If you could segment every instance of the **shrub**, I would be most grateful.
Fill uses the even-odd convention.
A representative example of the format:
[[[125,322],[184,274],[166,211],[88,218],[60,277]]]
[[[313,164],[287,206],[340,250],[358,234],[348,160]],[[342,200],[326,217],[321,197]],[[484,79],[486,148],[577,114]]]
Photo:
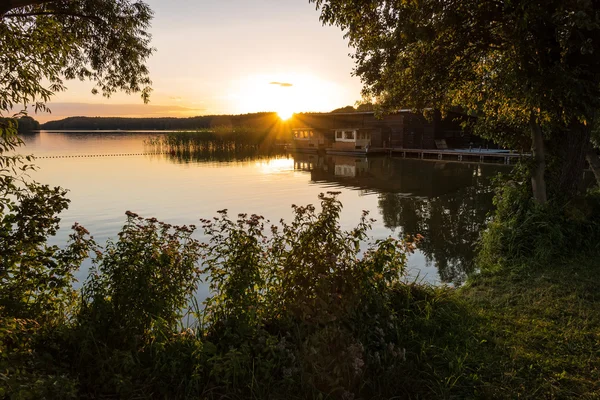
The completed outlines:
[[[318,398],[390,397],[398,394],[446,396],[462,375],[463,343],[453,336],[457,329],[446,335],[444,326],[455,325],[461,314],[447,291],[404,282],[406,260],[416,243],[391,238],[366,244],[371,223],[366,211],[355,229],[343,232],[338,221],[342,207],[335,192],[320,196],[321,211],[314,206],[294,206],[295,219],[269,228],[261,216],[240,214],[234,222],[224,209],[216,219],[202,221],[209,243],[202,244],[193,238],[195,226],[174,226],[130,213],[117,241],[109,241],[104,249],[95,244],[86,230],[76,224],[69,244],[64,249],[47,245],[47,238],[58,230],[58,213],[68,206],[64,190],[25,182],[0,170],[1,207],[0,243],[4,252],[0,272],[0,397],[25,398]],[[200,276],[204,276],[212,291],[203,308],[194,307],[195,324],[182,330],[184,312],[193,301]],[[90,252],[95,253],[92,268],[80,295],[72,289],[73,273]],[[2,162],[18,165],[21,160],[0,155]]]
[[[102,337],[112,342],[119,341],[126,343],[137,338],[143,342],[151,336],[152,329],[158,324],[162,330],[173,332],[177,331],[184,310],[197,287],[200,271],[198,266],[200,243],[191,237],[195,229],[194,226],[175,226],[160,222],[155,219],[144,219],[133,213],[127,211],[127,222],[119,234],[119,240],[115,242],[109,241],[103,251],[97,250],[94,265],[87,280],[84,285],[80,320],[92,327],[102,327],[104,333]]]
[[[530,185],[526,184],[527,168],[521,167],[516,169],[511,177],[497,179],[497,193],[494,199],[496,211],[482,236],[478,258],[478,264],[481,268],[491,270],[504,267],[517,268],[522,267],[547,267],[553,265],[559,259],[582,253],[593,253],[600,250],[600,196],[596,190],[592,190],[588,193],[566,203],[556,200],[543,205],[535,203],[532,198]]]
[[[34,168],[31,156],[23,157],[14,152],[23,143],[16,135],[16,121],[9,119],[0,119],[0,372],[0,397],[8,396],[15,398],[74,398],[77,392],[75,379],[65,375],[65,371],[54,356],[60,334],[71,321],[79,301],[77,293],[73,288],[74,274],[88,254],[93,242],[83,227],[75,224],[69,243],[62,247],[49,245],[47,240],[57,232],[60,220],[59,213],[67,208],[69,201],[63,188],[54,188],[31,181],[26,173]]]
[[[227,391],[235,387],[250,391],[255,380],[265,387],[277,388],[282,381],[306,393],[329,393],[335,397],[358,395],[377,374],[398,361],[380,356],[390,347],[401,348],[396,332],[399,322],[391,305],[395,287],[402,285],[407,253],[413,250],[415,244],[393,239],[380,240],[361,250],[371,223],[365,211],[358,226],[349,232],[341,231],[338,218],[342,207],[334,192],[320,196],[322,210],[318,213],[314,206],[293,206],[296,218],[290,223],[283,222],[266,233],[263,217],[241,214],[235,222],[229,219],[224,209],[216,219],[204,221],[205,233],[211,238],[205,252],[204,270],[212,291],[202,318],[206,341],[216,346],[215,364],[210,368],[219,372],[215,383]]]

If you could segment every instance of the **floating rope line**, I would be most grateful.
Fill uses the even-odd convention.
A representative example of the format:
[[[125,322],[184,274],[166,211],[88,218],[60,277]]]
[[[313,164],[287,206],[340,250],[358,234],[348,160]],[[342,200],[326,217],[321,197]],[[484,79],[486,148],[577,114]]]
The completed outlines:
[[[36,159],[48,159],[69,158],[86,158],[109,157],[116,157],[131,156],[152,155],[156,155],[171,154],[168,152],[152,152],[150,153],[128,153],[106,154],[100,154],[78,155],[66,155],[44,156],[35,156]]]

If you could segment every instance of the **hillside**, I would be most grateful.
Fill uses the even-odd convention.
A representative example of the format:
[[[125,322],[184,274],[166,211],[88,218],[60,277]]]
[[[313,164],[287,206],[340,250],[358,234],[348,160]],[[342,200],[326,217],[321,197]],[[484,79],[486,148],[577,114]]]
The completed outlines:
[[[129,118],[107,117],[71,117],[60,120],[47,122],[41,125],[41,129],[48,130],[188,130],[203,129],[226,126],[239,127],[250,127],[255,129],[266,130],[283,123],[275,112],[263,112],[257,113],[238,115],[219,115],[201,116],[186,118],[175,118],[171,117],[153,118]]]

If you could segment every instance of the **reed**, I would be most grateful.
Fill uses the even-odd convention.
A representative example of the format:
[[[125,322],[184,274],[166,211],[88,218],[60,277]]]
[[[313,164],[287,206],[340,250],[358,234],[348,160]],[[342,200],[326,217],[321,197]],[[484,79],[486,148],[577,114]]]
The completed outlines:
[[[275,156],[285,154],[284,146],[270,132],[247,127],[230,127],[225,126],[209,129],[201,129],[193,131],[184,131],[170,132],[164,135],[153,137],[144,141],[145,145],[155,152],[162,152],[167,153],[175,160],[180,162],[199,161],[243,161]]]

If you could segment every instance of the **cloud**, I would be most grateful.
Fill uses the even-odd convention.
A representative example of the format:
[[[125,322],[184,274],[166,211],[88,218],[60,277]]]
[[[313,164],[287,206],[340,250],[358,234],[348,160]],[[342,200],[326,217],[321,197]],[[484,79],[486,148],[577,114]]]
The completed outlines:
[[[292,83],[280,82],[271,82],[268,84],[273,85],[277,85],[281,87],[292,87],[293,85]]]
[[[181,102],[183,100],[182,97],[176,96],[173,96],[169,97],[169,99],[177,102]]]

